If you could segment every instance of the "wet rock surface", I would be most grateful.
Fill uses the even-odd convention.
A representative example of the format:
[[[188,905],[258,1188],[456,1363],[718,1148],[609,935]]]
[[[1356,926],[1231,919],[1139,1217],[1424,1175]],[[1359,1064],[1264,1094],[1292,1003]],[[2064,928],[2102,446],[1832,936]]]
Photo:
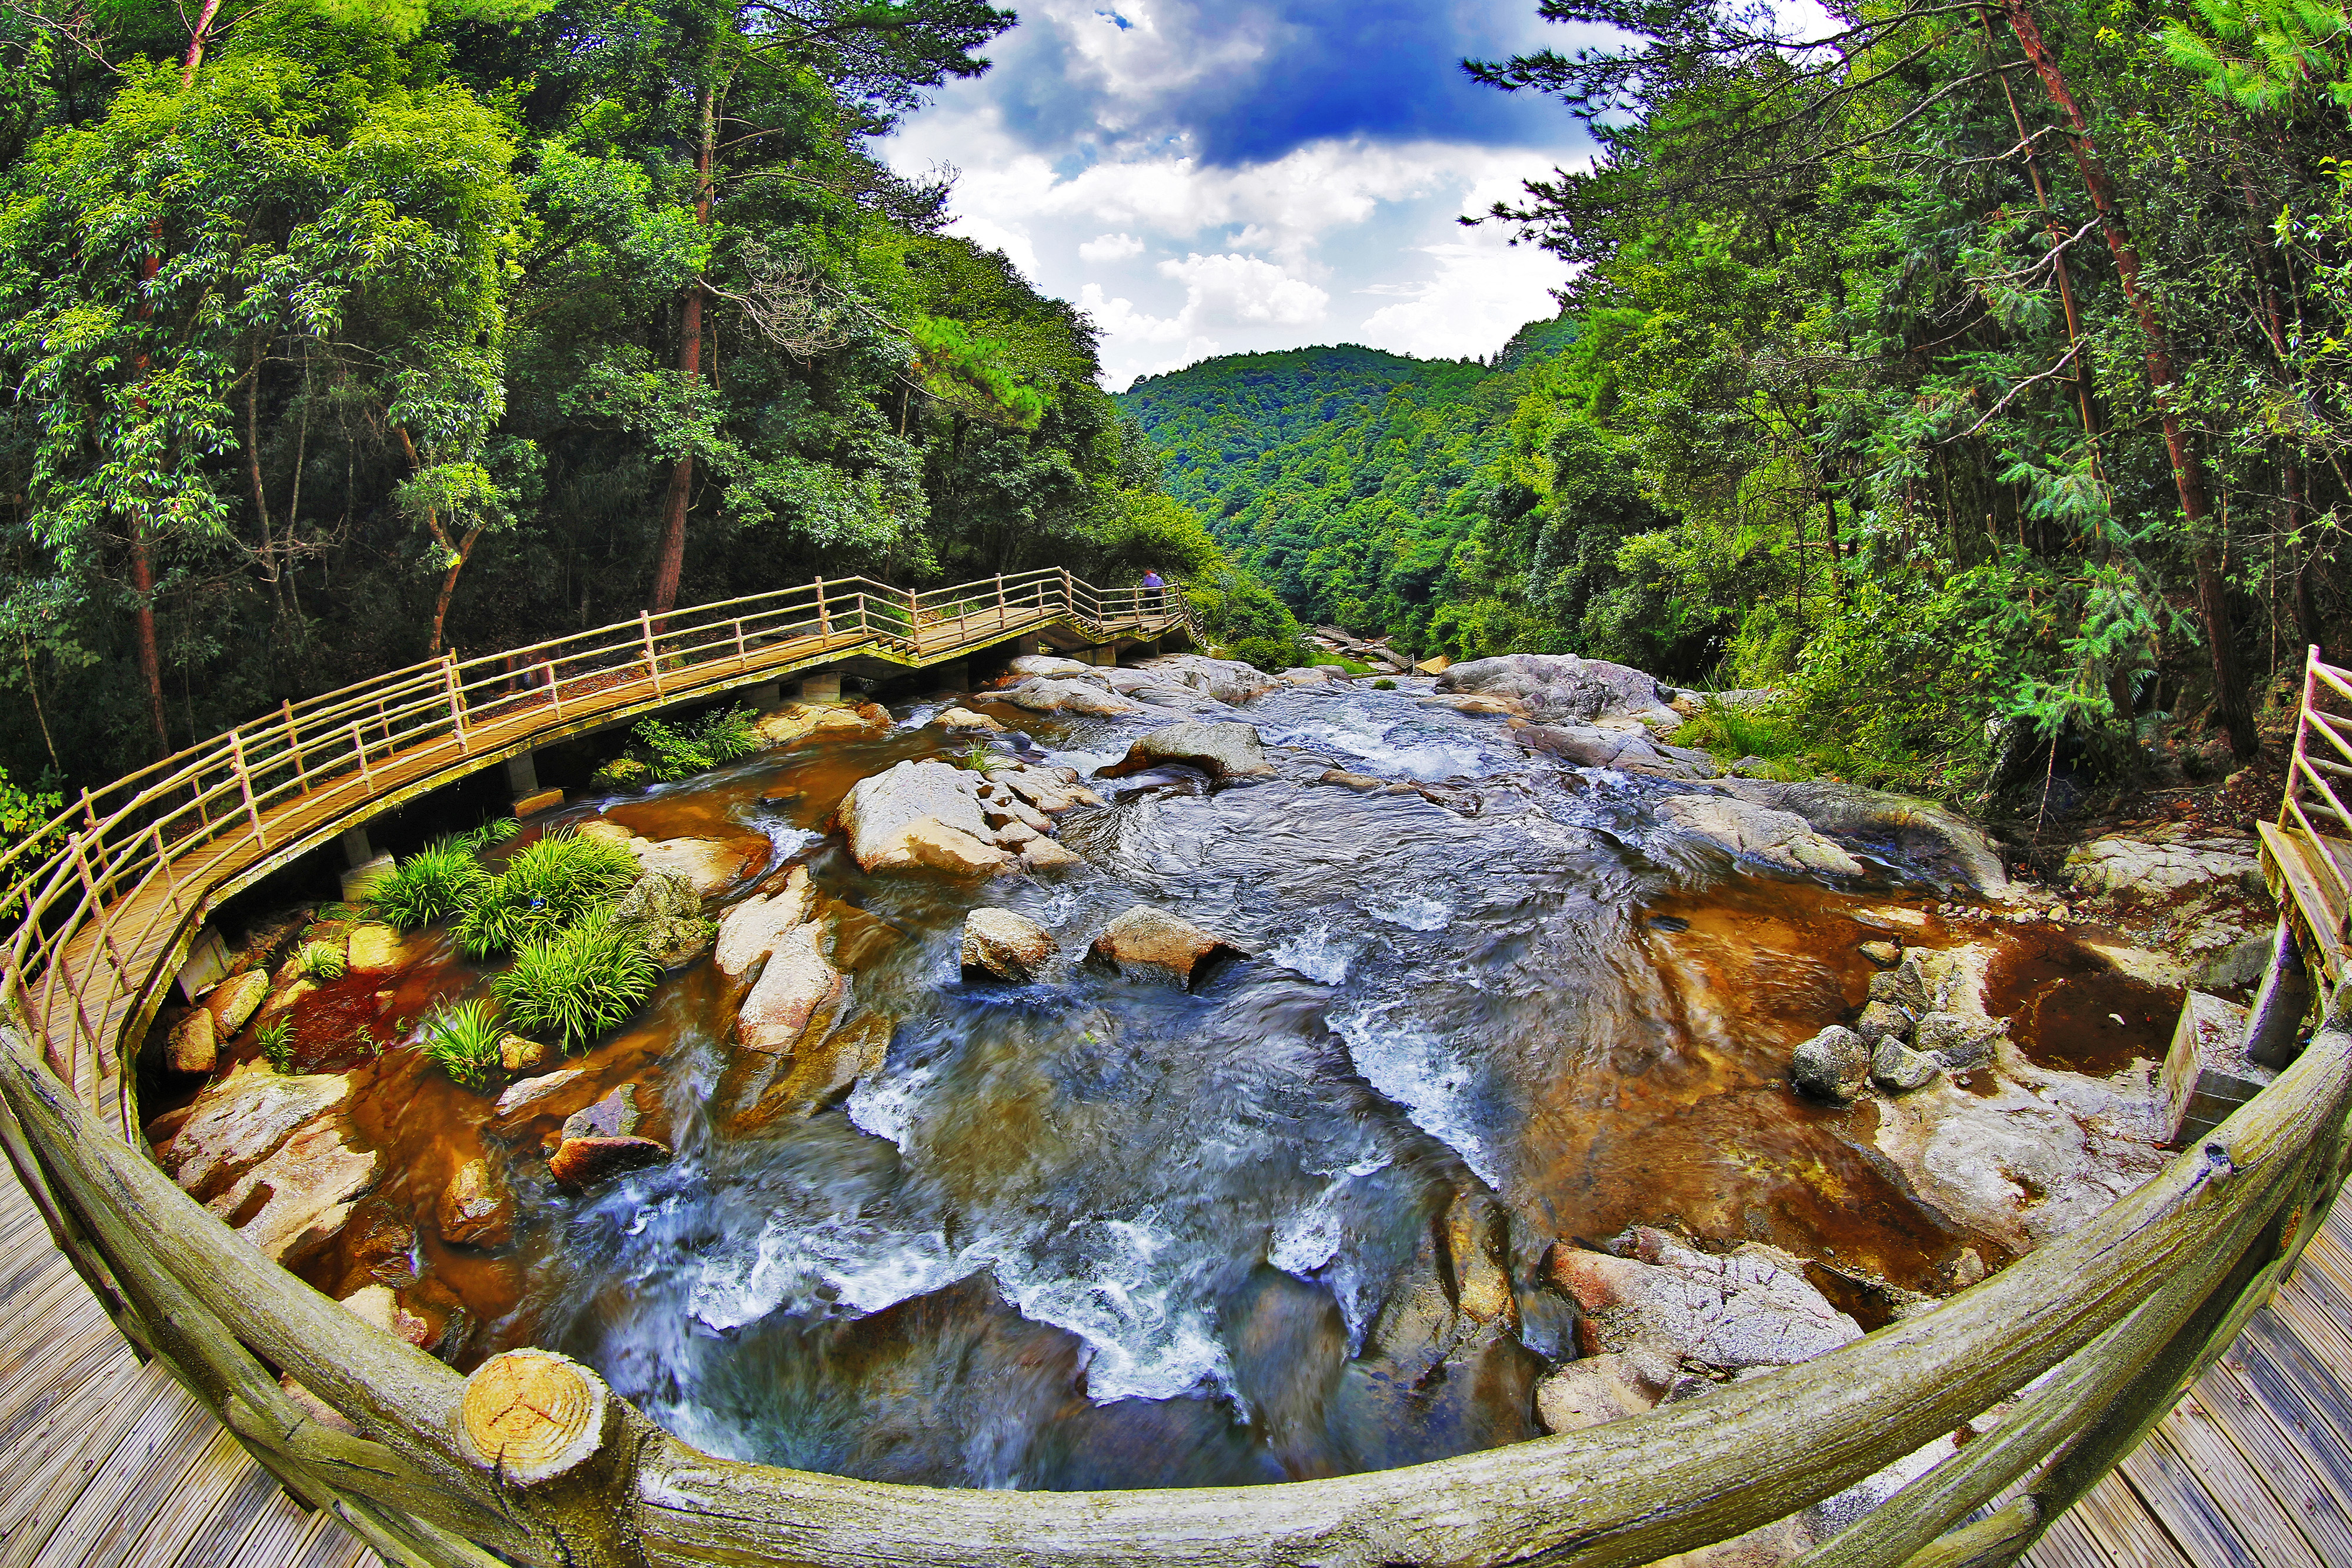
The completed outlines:
[[[1008,909],[982,908],[974,910],[966,917],[960,956],[961,967],[966,978],[995,979],[1024,983],[1034,979],[1057,949],[1052,935],[1034,921]]]
[[[1216,935],[1167,912],[1139,904],[1119,915],[1090,946],[1089,959],[1126,976],[1190,988],[1214,958],[1237,955],[1238,949]]]

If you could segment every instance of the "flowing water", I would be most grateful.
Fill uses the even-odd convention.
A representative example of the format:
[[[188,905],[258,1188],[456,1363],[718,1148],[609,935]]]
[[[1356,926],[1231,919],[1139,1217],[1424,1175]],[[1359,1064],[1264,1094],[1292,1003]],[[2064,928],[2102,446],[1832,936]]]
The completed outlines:
[[[584,1061],[601,1088],[635,1082],[677,1159],[573,1198],[546,1183],[541,1127],[511,1147],[474,1095],[395,1050],[362,1068],[368,1134],[396,1153],[379,1209],[414,1214],[422,1271],[477,1322],[464,1362],[516,1343],[547,1343],[584,1358],[671,1430],[718,1454],[876,1479],[977,1487],[1098,1488],[1266,1481],[1393,1466],[1532,1437],[1531,1389],[1549,1360],[1575,1354],[1570,1314],[1538,1281],[1555,1239],[1606,1239],[1632,1222],[1672,1225],[1718,1247],[1754,1238],[1906,1288],[1930,1288],[1966,1243],[1898,1189],[1869,1151],[1874,1113],[1812,1106],[1786,1082],[1790,1047],[1861,1003],[1885,906],[1932,901],[1925,881],[1844,890],[1758,875],[1657,830],[1647,803],[1676,787],[1531,759],[1498,722],[1428,703],[1412,681],[1401,691],[1283,692],[1247,706],[1285,776],[1218,791],[1181,768],[1099,784],[1109,804],[1064,818],[1061,835],[1091,866],[1055,883],[1007,878],[980,887],[862,873],[825,822],[850,783],[902,758],[955,752],[917,707],[888,737],[777,753],[660,791],[587,803],[647,836],[739,836],[765,871],[799,862],[859,931],[852,1005],[888,1026],[884,1065],[814,1114],[765,1119],[735,1112],[728,1027],[740,987],[698,962]],[[1189,992],[1115,977],[1077,962],[1106,922],[1138,901],[1180,913],[1245,950]],[[487,1152],[522,1196],[513,1249],[489,1257],[438,1240],[429,1201],[459,1162]],[[1034,986],[966,984],[956,958],[963,915],[982,901],[1020,910],[1055,934],[1062,954]],[[1121,755],[1141,724],[1054,723],[1000,708],[1051,759],[1086,769]],[[1453,1302],[1464,1235],[1508,1267],[1514,1301],[1482,1322]],[[423,996],[480,981],[445,953],[411,971],[379,1010],[421,1012]],[[1309,782],[1326,767],[1430,783],[1430,792],[1363,793]]]

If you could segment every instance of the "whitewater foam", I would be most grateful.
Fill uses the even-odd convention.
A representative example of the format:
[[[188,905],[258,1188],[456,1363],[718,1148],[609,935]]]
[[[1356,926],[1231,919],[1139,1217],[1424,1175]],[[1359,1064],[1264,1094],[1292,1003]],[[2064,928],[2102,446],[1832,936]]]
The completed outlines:
[[[1390,1017],[1400,1002],[1381,1002],[1328,1014],[1328,1021],[1347,1043],[1359,1071],[1380,1092],[1407,1109],[1417,1126],[1448,1145],[1489,1186],[1501,1186],[1490,1152],[1475,1129],[1472,1101],[1476,1070],[1426,1025],[1410,1016]]]

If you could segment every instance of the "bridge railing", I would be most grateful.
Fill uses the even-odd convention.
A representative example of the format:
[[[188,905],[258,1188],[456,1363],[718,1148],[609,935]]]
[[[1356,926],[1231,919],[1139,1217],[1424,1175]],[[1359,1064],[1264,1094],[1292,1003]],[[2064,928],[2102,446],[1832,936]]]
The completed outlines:
[[[921,656],[1051,618],[1072,618],[1097,631],[1141,620],[1135,591],[1098,590],[1057,568],[918,592],[862,577],[833,579],[631,620],[470,659],[446,655],[296,702],[89,792],[0,858],[0,921],[8,926],[0,967],[0,1008],[15,1007],[62,1079],[92,1093],[126,1082],[115,1036],[127,1002],[134,1014],[164,981],[172,935],[233,866],[359,809],[376,796],[392,761],[438,747],[459,758],[525,729],[561,725],[614,706],[616,693],[686,693],[730,673],[864,645]],[[1151,611],[1193,630],[1190,610],[1172,593]]]

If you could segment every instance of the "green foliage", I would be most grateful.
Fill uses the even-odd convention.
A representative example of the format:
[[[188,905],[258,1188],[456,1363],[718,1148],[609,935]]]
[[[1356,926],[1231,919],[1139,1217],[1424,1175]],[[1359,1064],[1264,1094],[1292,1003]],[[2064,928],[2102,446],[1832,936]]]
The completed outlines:
[[[275,1072],[282,1075],[291,1072],[293,1064],[294,1026],[290,1017],[281,1017],[259,1027],[257,1032],[257,1040],[260,1054]]]
[[[762,742],[753,727],[757,714],[746,706],[711,712],[692,727],[671,727],[651,717],[639,723],[632,732],[650,779],[667,782],[690,777],[758,751]]]
[[[343,950],[331,944],[321,942],[304,943],[296,956],[298,968],[302,977],[322,984],[341,979],[347,972],[348,963]]]
[[[473,844],[457,838],[440,838],[402,861],[364,894],[363,904],[370,916],[401,930],[415,930],[460,914],[472,905],[492,881],[479,862]]]
[[[2161,23],[2162,46],[2172,63],[2193,75],[2214,95],[2250,110],[2274,111],[2284,110],[2299,93],[2323,92],[2340,107],[2352,109],[2352,21],[2343,6],[2320,0],[2191,0],[2197,20],[2171,17]]]
[[[1374,680],[1371,684],[1372,689],[1385,691],[1392,691],[1398,688],[1395,679],[1384,677]]]
[[[651,781],[654,772],[647,763],[635,757],[625,755],[614,758],[598,768],[591,776],[592,782],[603,788],[611,789],[631,788]]]
[[[500,1065],[500,1040],[506,1031],[495,1005],[487,1000],[478,999],[437,1007],[424,1021],[418,1046],[455,1082],[473,1088],[486,1082]]]
[[[1001,759],[997,752],[985,740],[974,740],[956,758],[958,766],[966,769],[985,773],[989,768],[998,763]]]
[[[614,922],[609,906],[598,909],[562,931],[525,940],[517,950],[513,965],[496,977],[492,985],[514,1028],[526,1033],[551,1035],[570,1052],[624,1022],[652,992],[660,978],[660,967],[631,932]]]
[[[487,882],[467,905],[457,923],[456,935],[461,949],[478,961],[512,951],[579,921],[614,900],[636,880],[642,868],[626,846],[604,839],[584,838],[566,831],[545,835],[514,853],[498,878]]]

